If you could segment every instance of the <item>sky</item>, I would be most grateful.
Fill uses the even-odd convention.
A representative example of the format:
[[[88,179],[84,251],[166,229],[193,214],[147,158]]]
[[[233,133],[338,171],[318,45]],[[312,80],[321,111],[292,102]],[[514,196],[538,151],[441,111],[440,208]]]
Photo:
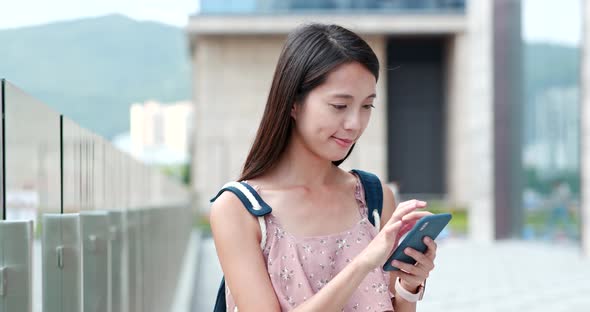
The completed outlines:
[[[528,41],[546,41],[576,45],[580,43],[581,37],[581,1],[587,0],[523,0],[521,25],[523,33],[523,37]],[[480,0],[467,0],[470,1],[482,1]]]
[[[154,21],[181,27],[185,26],[190,15],[198,11],[199,0],[3,0],[4,4],[0,5],[0,29],[13,28],[43,24],[51,22],[76,19],[87,17],[93,17],[116,13],[125,15],[134,19]]]
[[[73,0],[3,0],[7,3],[0,6],[0,29],[12,28],[42,24],[57,21],[99,16],[115,13],[123,14],[137,20],[145,20],[156,21],[180,27],[185,26],[190,15],[198,11],[199,0]],[[523,37],[528,41],[545,41],[569,44],[579,44],[581,35],[580,22],[581,24],[580,7],[581,0],[523,0],[523,16],[522,21]],[[471,1],[494,1],[492,0],[467,0]]]

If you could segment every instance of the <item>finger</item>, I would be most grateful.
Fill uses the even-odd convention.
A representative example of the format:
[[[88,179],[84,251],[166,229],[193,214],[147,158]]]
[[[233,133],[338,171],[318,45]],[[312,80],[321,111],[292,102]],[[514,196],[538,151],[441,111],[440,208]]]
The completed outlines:
[[[403,211],[400,213],[394,212],[391,216],[387,223],[391,224],[397,221],[401,221],[402,217],[410,211],[404,212]]]
[[[404,235],[411,230],[414,226],[416,222],[417,221],[412,221],[408,222],[403,222],[403,225],[401,229],[400,230],[400,236],[402,236]]]
[[[401,205],[396,209],[392,215],[392,218],[395,218],[400,220],[404,218],[404,216],[409,215],[413,213],[418,209],[425,207],[425,205],[421,205],[417,200],[416,202],[412,202],[405,205]]]
[[[397,237],[401,237],[408,233],[410,231],[411,231],[417,222],[417,220],[412,220],[408,221],[402,221],[402,227],[399,232]]]
[[[432,215],[432,213],[428,211],[413,211],[405,215],[401,218],[401,220],[406,222],[411,221],[416,221],[426,216],[431,215]]]
[[[399,232],[399,237],[400,237],[406,234],[412,230],[416,223],[416,221],[410,221],[408,222],[402,221],[402,226]]]
[[[407,212],[403,212],[399,213],[394,212],[391,216],[390,218],[386,224],[391,224],[397,221],[401,221],[403,215],[407,214]],[[397,212],[397,209],[396,210]]]
[[[413,199],[408,201],[403,202],[398,205],[398,209],[402,210],[409,209],[423,208],[427,206],[427,202],[418,200],[417,199]]]
[[[410,264],[397,260],[393,260],[391,264],[393,266],[403,271],[404,272],[414,275],[416,275],[420,274],[420,270],[416,265]]]
[[[433,260],[436,258],[436,254],[437,246],[436,242],[429,237],[428,236],[424,238],[424,242],[428,248],[425,254],[425,256],[432,260]]]
[[[424,254],[414,249],[410,248],[405,248],[404,253],[416,260],[417,264],[423,267],[427,270],[430,271],[434,266],[433,261]]]
[[[389,221],[387,222],[394,222],[397,220],[401,220],[402,217],[407,214],[418,208],[421,208],[426,207],[426,202],[420,201],[414,199],[414,200],[407,201],[399,204],[397,208],[396,208]]]
[[[433,214],[431,212],[422,211],[420,212],[413,212],[407,215],[402,218],[403,223],[402,227],[400,231],[400,236],[402,236],[409,232],[414,226],[418,220],[425,216]]]

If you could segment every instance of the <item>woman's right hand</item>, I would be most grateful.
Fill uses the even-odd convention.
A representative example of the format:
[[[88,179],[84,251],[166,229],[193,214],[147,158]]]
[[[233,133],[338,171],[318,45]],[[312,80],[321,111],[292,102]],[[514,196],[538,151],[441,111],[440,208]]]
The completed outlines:
[[[361,261],[371,270],[377,267],[382,267],[399,243],[399,239],[409,231],[419,219],[427,215],[432,215],[427,211],[414,211],[419,208],[425,208],[427,204],[423,201],[413,200],[400,203],[388,221],[359,256]]]

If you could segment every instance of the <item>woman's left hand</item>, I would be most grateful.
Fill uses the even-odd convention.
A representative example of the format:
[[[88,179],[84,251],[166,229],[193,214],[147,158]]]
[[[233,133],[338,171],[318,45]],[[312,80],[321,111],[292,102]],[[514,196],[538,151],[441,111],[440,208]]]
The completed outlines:
[[[393,265],[401,270],[390,272],[401,279],[401,286],[410,292],[415,293],[420,285],[423,284],[428,277],[430,273],[435,267],[434,262],[436,255],[437,244],[433,240],[428,237],[423,238],[427,248],[426,253],[421,253],[409,247],[403,252],[417,261],[415,265],[409,264],[396,260],[393,261]]]

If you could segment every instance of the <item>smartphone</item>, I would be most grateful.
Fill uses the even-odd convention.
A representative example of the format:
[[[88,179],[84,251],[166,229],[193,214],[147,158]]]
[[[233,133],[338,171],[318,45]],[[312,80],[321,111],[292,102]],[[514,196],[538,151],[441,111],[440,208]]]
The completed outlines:
[[[420,219],[408,233],[386,262],[382,268],[386,271],[400,270],[399,268],[392,266],[391,261],[396,260],[411,264],[415,264],[417,261],[403,252],[408,246],[422,253],[426,251],[427,247],[423,241],[423,239],[427,236],[434,240],[446,226],[453,216],[449,213],[440,214],[429,215]]]

